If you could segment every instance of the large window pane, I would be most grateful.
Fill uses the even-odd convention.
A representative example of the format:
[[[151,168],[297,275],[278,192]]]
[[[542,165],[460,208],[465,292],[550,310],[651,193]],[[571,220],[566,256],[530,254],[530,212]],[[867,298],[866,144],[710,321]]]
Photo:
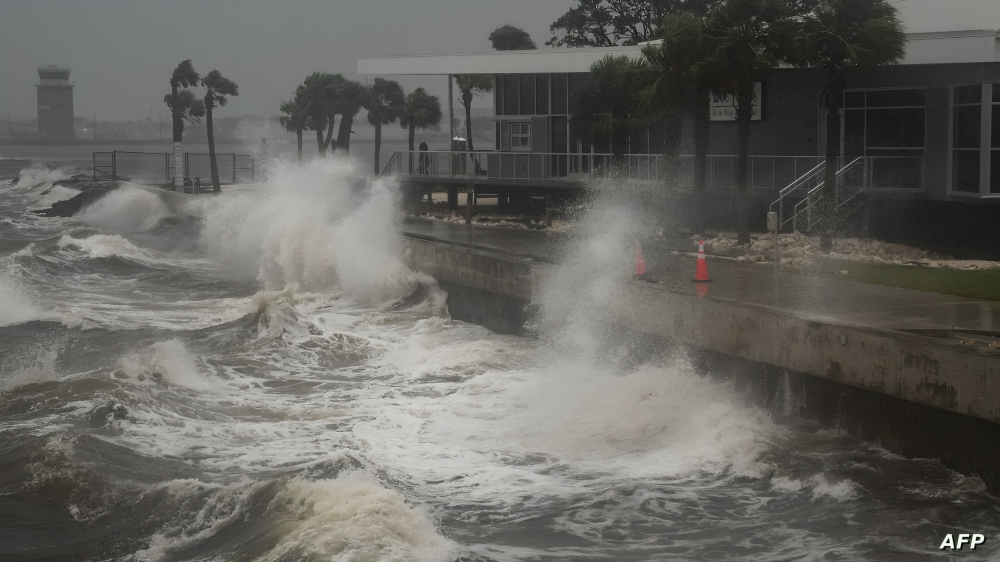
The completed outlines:
[[[991,160],[990,193],[1000,193],[1000,150],[995,150],[991,152]]]
[[[992,84],[992,103],[1000,103],[1000,84]]]
[[[925,90],[921,89],[905,89],[903,90],[872,90],[867,92],[867,107],[890,107],[921,106],[925,106]]]
[[[504,86],[504,115],[519,115],[519,106],[518,102],[519,92],[519,83],[517,75],[506,75],[503,82]]]
[[[573,100],[573,92],[586,81],[588,74],[586,73],[573,73],[569,75],[569,98],[570,100],[569,113],[573,114],[578,113],[578,108],[575,107]]]
[[[856,91],[854,92],[846,92],[844,95],[844,108],[861,108],[865,107],[865,91]]]
[[[980,132],[981,134],[981,106],[976,105],[972,106],[959,106],[954,108],[954,148],[979,148],[981,143]]]
[[[568,152],[568,142],[567,117],[553,117],[551,121],[552,125],[552,151],[555,153],[564,153]]]
[[[844,138],[844,151],[846,156],[859,156],[864,155],[865,141],[865,110],[845,110],[843,138]]]
[[[531,74],[521,74],[519,79],[520,81],[520,115],[531,115],[535,113],[535,75]]]
[[[568,93],[567,74],[551,74],[552,105],[551,110],[553,114],[567,114],[568,110],[567,91]]]
[[[504,94],[503,87],[503,83],[504,75],[495,75],[494,94],[494,105],[495,115],[504,115],[503,106],[504,106],[503,101]]]
[[[957,191],[978,193],[980,188],[980,151],[958,150],[953,151],[953,187]]]
[[[536,76],[536,114],[544,115],[549,113],[549,74],[540,74]]]
[[[991,131],[992,140],[991,145],[994,148],[1000,148],[1000,104],[992,104]],[[995,87],[995,91],[999,89]]]
[[[903,109],[871,109],[867,111],[866,144],[867,148],[924,148],[924,108],[905,108]]]
[[[955,87],[954,92],[954,104],[977,104],[982,102],[982,89],[981,85],[972,85],[968,86],[963,86]]]

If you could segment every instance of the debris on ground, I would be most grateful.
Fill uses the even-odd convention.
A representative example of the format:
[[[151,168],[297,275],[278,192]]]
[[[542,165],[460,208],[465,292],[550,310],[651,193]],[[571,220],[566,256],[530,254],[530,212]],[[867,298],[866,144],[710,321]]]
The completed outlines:
[[[546,228],[544,217],[519,214],[483,213],[472,215],[472,225],[478,225],[517,229],[528,229],[547,230],[557,232],[568,232],[574,228],[575,223],[560,219],[553,219],[551,226]],[[455,210],[441,209],[436,209],[428,211],[407,211],[412,216],[440,220],[446,222],[465,224],[465,214],[464,209]]]
[[[833,240],[832,250],[828,253],[822,250],[820,237],[795,232],[779,235],[779,250],[782,264],[806,266],[815,265],[817,260],[838,260],[884,264],[915,265],[963,270],[980,270],[1000,268],[1000,262],[983,260],[960,260],[910,246],[866,238],[841,238]],[[773,261],[773,234],[752,235],[750,244],[738,246],[735,233],[721,233],[716,237],[704,239],[706,250],[728,255],[740,250],[744,254],[736,257],[736,261],[753,262]]]

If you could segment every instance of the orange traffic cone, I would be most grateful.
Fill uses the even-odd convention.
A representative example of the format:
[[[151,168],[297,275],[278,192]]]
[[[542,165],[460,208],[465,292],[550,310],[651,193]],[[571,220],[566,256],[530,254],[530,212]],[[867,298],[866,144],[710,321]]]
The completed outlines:
[[[636,255],[635,276],[642,276],[646,275],[647,271],[645,261],[640,242],[636,240]]]
[[[711,280],[708,275],[706,258],[704,250],[704,242],[700,240],[699,243],[699,250],[697,260],[695,279],[691,282],[702,283],[713,281]]]

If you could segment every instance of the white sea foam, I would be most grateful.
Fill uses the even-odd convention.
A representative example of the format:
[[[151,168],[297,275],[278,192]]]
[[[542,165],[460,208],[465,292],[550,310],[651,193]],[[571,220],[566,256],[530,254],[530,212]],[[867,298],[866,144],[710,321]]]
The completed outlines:
[[[122,372],[129,377],[138,380],[161,380],[199,392],[212,391],[215,387],[207,375],[199,368],[198,357],[188,351],[181,341],[174,339],[156,343],[141,353],[128,355],[119,360],[119,365]]]
[[[421,282],[430,282],[407,269],[400,257],[400,238],[395,223],[395,190],[391,180],[378,180],[368,186],[361,182],[352,165],[345,160],[323,159],[302,164],[282,163],[273,166],[270,182],[262,189],[229,193],[206,207],[202,243],[208,252],[235,273],[244,277],[255,277],[267,288],[273,290],[295,285],[304,290],[317,291],[342,288],[355,299],[374,304],[402,297],[414,291]]]
[[[13,325],[31,321],[45,319],[52,316],[34,303],[31,299],[11,281],[0,275],[0,327]]]
[[[63,235],[57,243],[60,248],[74,248],[86,252],[91,258],[103,258],[116,256],[143,262],[148,262],[154,259],[152,254],[147,251],[136,246],[124,237],[114,234],[97,234],[83,238],[75,238],[70,235]]]
[[[138,188],[126,185],[111,192],[86,207],[77,215],[77,219],[87,225],[107,232],[120,233],[144,232],[153,228],[163,219],[171,215],[169,209],[157,195]]]
[[[55,186],[43,192],[33,201],[32,206],[39,208],[48,208],[58,202],[68,200],[82,192],[79,190],[63,186]]]

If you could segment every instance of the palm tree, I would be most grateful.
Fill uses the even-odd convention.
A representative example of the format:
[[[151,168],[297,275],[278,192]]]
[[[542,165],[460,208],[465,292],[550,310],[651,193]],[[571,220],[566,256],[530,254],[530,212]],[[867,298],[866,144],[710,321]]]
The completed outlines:
[[[409,171],[413,171],[413,154],[415,142],[415,132],[417,128],[424,129],[439,123],[443,114],[438,97],[427,93],[424,88],[418,88],[407,96],[399,120],[400,126],[408,130],[409,161]]]
[[[305,79],[301,86],[303,90],[303,97],[306,112],[309,118],[309,128],[315,131],[317,143],[318,153],[324,156],[331,139],[334,125],[335,112],[331,103],[331,90],[335,80],[334,75],[322,72],[314,72]]]
[[[205,106],[203,100],[197,98],[191,90],[184,89],[174,93],[164,95],[164,101],[175,117],[181,121],[180,135],[174,134],[175,138],[183,135],[183,122],[187,121],[198,125],[205,114]],[[175,190],[183,193],[184,171],[183,157],[181,151],[181,142],[174,141],[175,165],[175,175],[174,182]]]
[[[215,147],[213,121],[213,110],[216,106],[223,107],[227,104],[228,98],[238,96],[238,85],[230,79],[226,78],[217,70],[211,70],[202,80],[202,84],[205,88],[205,95],[204,102],[206,113],[206,126],[207,130],[213,191],[217,192],[221,191]]]
[[[200,75],[193,68],[191,59],[183,60],[173,71],[170,80],[171,92],[167,103],[172,112],[172,120],[175,166],[174,186],[177,191],[183,191],[183,159],[181,151],[181,146],[185,117],[180,113],[184,106],[179,97],[180,88],[187,88],[196,87],[200,80]],[[191,104],[188,104],[187,108],[191,109]]]
[[[282,127],[291,132],[295,132],[297,139],[297,149],[298,161],[302,162],[303,131],[308,130],[309,118],[306,112],[306,104],[304,98],[304,87],[298,86],[294,99],[287,101],[281,100],[280,111],[286,115],[280,117],[279,121]]]
[[[755,83],[762,73],[794,59],[793,41],[799,24],[792,18],[793,12],[787,0],[728,0],[710,12],[705,21],[705,31],[713,57],[723,70],[724,81],[720,86],[721,91],[735,96],[736,114],[739,143],[737,163],[738,215],[738,244],[749,244],[748,153]]]
[[[338,74],[332,88],[333,111],[341,116],[337,139],[335,145],[338,150],[349,154],[350,146],[350,138],[355,117],[362,107],[364,87],[358,82],[345,79]]]
[[[711,94],[720,80],[720,68],[711,54],[709,42],[704,32],[703,17],[693,12],[683,12],[665,17],[659,32],[660,43],[644,47],[643,52],[652,72],[657,76],[650,92],[670,104],[692,114],[694,127],[694,172],[693,185],[696,191],[703,191],[705,187],[708,147],[710,138]]]
[[[586,134],[604,135],[610,139],[612,152],[617,162],[623,159],[633,125],[648,115],[648,97],[646,93],[653,80],[646,61],[625,55],[616,56],[609,54],[591,65],[587,80],[572,92],[573,105],[580,109],[571,119],[571,123],[580,131]]]
[[[404,91],[398,82],[376,77],[373,81],[367,84],[363,92],[363,106],[368,112],[368,122],[375,127],[374,175],[378,176],[380,172],[380,150],[382,125],[393,123],[398,119],[406,102]]]
[[[492,75],[476,74],[461,74],[454,77],[461,93],[461,102],[465,108],[466,120],[466,133],[469,151],[474,151],[472,134],[471,106],[473,98],[479,95],[492,92],[494,84]]]
[[[841,131],[840,111],[844,88],[848,80],[870,72],[880,65],[898,64],[904,55],[905,31],[897,9],[885,0],[822,0],[811,12],[805,15],[799,37],[800,50],[804,55],[802,64],[825,70],[827,81],[825,93],[827,114],[826,162],[820,212],[827,218],[822,233],[822,247],[828,251],[831,247],[835,219],[832,215],[836,206],[836,177]]]

